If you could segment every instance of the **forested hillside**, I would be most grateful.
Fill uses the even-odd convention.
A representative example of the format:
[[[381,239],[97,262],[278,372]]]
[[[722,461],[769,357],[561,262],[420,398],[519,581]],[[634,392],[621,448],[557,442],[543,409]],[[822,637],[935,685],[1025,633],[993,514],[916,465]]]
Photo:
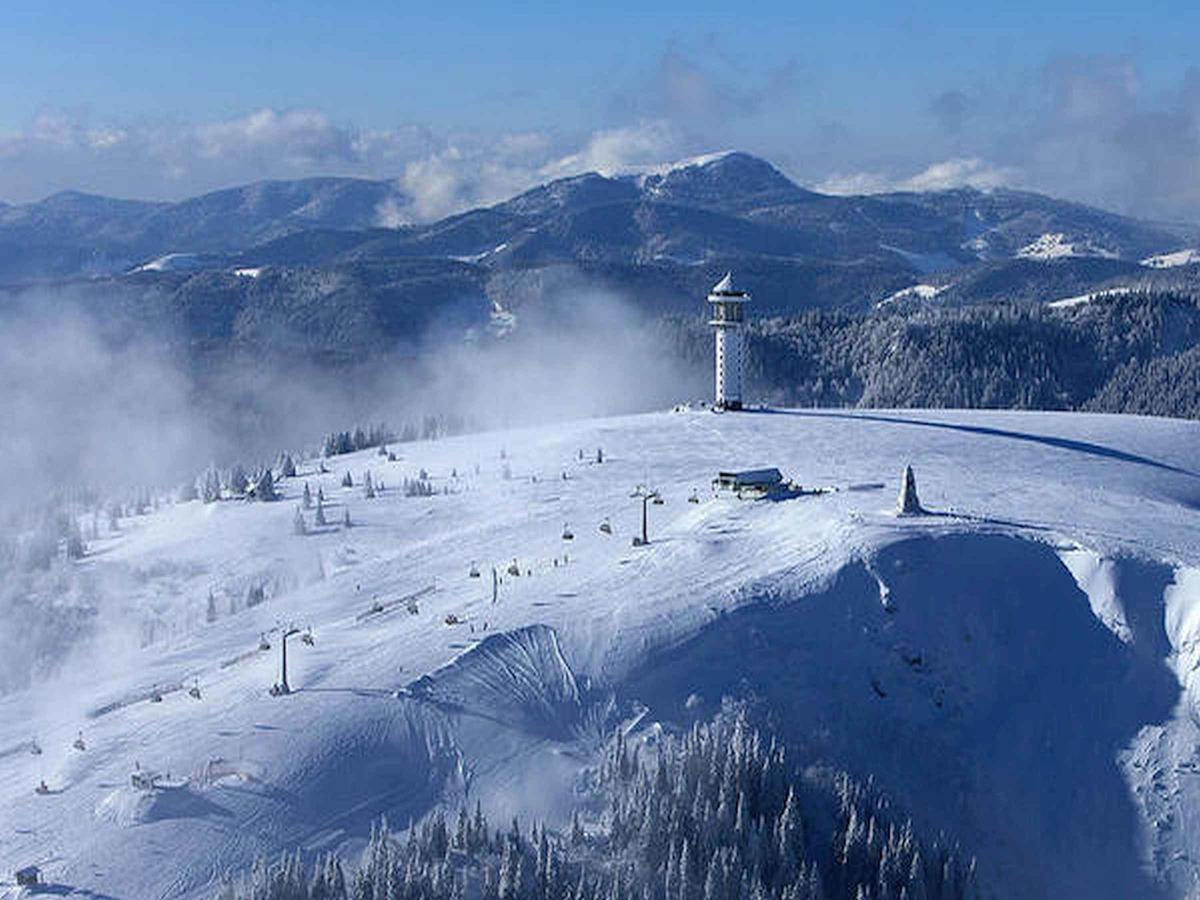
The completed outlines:
[[[865,316],[813,311],[795,317],[754,320],[748,327],[748,377],[752,396],[771,404],[817,406],[1078,409],[1189,417],[1200,417],[1200,308],[1192,297],[1171,293],[1131,293],[1058,308],[1020,304],[881,310]],[[703,320],[676,318],[664,323],[665,338],[697,367],[710,361],[711,337]]]

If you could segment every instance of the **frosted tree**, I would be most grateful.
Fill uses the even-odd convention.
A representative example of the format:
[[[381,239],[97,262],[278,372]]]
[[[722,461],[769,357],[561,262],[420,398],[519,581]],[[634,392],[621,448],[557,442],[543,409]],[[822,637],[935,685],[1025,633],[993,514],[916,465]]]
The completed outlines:
[[[209,503],[214,502],[220,499],[221,487],[219,476],[215,468],[210,467],[202,475],[201,498],[204,503]]]
[[[303,535],[307,534],[307,528],[301,507],[297,507],[294,512],[293,521],[293,532],[297,535]]]
[[[323,499],[319,493],[314,518],[315,525],[323,527],[327,524],[324,509]]]
[[[352,475],[348,469],[344,474],[341,483],[342,487],[348,488],[353,487],[353,482]]]
[[[66,558],[76,560],[84,557],[86,550],[82,531],[76,518],[72,516],[69,521],[65,541]]]
[[[289,453],[284,452],[281,455],[278,465],[280,476],[282,478],[288,478],[295,477],[296,473],[296,468],[295,463],[292,457]]]
[[[350,528],[352,524],[350,513],[348,506],[344,508],[343,519],[342,523],[344,528]]]
[[[208,593],[205,618],[207,623],[212,623],[216,621],[218,617],[217,605],[213,591],[210,589]]]
[[[306,511],[312,507],[312,495],[308,483],[305,482],[302,495],[302,506]]]
[[[270,469],[266,467],[260,474],[257,479],[253,489],[253,493],[256,499],[263,501],[273,501],[279,498],[275,490],[274,479]]]
[[[371,474],[368,470],[364,475],[362,480],[364,495],[365,499],[373,499],[376,494],[374,485]]]
[[[184,480],[178,491],[178,498],[179,502],[187,502],[198,499],[199,494],[195,480],[190,478]]]
[[[230,470],[227,476],[226,483],[226,488],[233,494],[237,495],[244,494],[249,485],[249,481],[244,469],[240,464],[235,464]]]

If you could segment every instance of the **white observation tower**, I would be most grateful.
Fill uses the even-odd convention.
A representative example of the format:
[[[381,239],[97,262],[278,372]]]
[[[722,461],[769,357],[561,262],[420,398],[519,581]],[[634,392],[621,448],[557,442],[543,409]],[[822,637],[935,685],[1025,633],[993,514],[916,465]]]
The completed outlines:
[[[743,328],[744,319],[743,304],[750,300],[749,293],[734,288],[731,273],[727,273],[710,291],[707,300],[712,306],[712,316],[709,323],[715,330],[715,408],[725,410],[738,410],[742,408]]]

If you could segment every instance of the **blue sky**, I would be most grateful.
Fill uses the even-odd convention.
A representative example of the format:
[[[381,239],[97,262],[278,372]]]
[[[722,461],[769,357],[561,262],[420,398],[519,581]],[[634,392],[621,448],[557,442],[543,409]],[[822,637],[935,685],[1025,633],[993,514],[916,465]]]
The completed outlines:
[[[580,167],[631,168],[694,153],[734,147],[765,155],[802,183],[839,190],[974,183],[1026,186],[1146,215],[1186,217],[1200,209],[1200,49],[1200,14],[1189,4],[926,3],[755,4],[635,3],[404,4],[391,2],[43,2],[7,1],[0,10],[0,199],[23,202],[67,187],[133,196],[174,197],[257,178],[330,173],[406,179],[432,215]]]

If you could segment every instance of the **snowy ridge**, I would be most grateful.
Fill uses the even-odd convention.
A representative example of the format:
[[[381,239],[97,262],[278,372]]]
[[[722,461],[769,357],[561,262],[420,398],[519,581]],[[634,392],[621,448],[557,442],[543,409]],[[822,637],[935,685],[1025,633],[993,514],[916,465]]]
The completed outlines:
[[[725,150],[702,154],[672,162],[646,167],[639,167],[626,170],[623,174],[634,176],[635,182],[639,188],[645,188],[647,179],[654,177],[662,177],[671,173],[691,168],[703,167],[729,156],[738,151],[730,150]]]
[[[1168,253],[1151,256],[1141,260],[1140,265],[1151,268],[1169,268],[1200,263],[1200,249],[1189,248]]]
[[[1194,467],[1200,423],[1096,415],[964,412],[783,411],[720,415],[698,410],[588,421],[398,445],[396,462],[369,451],[300,463],[298,477],[279,479],[280,503],[181,503],[132,520],[93,543],[80,571],[140,573],[121,582],[120,608],[155,616],[169,603],[174,627],[150,647],[126,649],[116,635],[57,683],[0,698],[0,834],[0,866],[41,864],[56,885],[115,896],[209,897],[221,871],[284,848],[356,851],[379,814],[401,824],[438,806],[480,801],[490,816],[568,821],[577,783],[595,761],[595,722],[674,728],[713,714],[726,694],[758,697],[805,756],[870,776],[922,825],[953,832],[978,859],[984,884],[1012,886],[1012,896],[1144,897],[1157,884],[1182,897],[1200,874],[1199,804],[1195,664],[1200,652],[1200,475]],[[716,470],[773,464],[815,493],[780,502],[739,500],[710,491]],[[323,491],[329,523],[350,509],[354,527],[326,526],[295,535],[292,522],[305,484]],[[312,627],[313,645],[289,644],[290,696],[267,695],[279,675],[279,626]],[[892,515],[899,474],[910,461],[927,516]],[[664,505],[649,505],[650,546],[631,547],[642,510],[628,495],[639,482],[662,491]],[[134,767],[172,774],[172,785],[146,796],[130,784]],[[397,486],[426,469],[435,495],[408,498]],[[178,690],[153,703],[144,689],[198,683],[200,700]],[[341,480],[369,470],[377,488],[373,500]],[[256,583],[266,584],[266,602],[226,611]],[[218,598],[218,621],[202,621],[209,590]],[[94,719],[86,713],[118,700],[129,701]],[[504,578],[492,603],[491,567]],[[86,751],[70,746],[82,729]]]

